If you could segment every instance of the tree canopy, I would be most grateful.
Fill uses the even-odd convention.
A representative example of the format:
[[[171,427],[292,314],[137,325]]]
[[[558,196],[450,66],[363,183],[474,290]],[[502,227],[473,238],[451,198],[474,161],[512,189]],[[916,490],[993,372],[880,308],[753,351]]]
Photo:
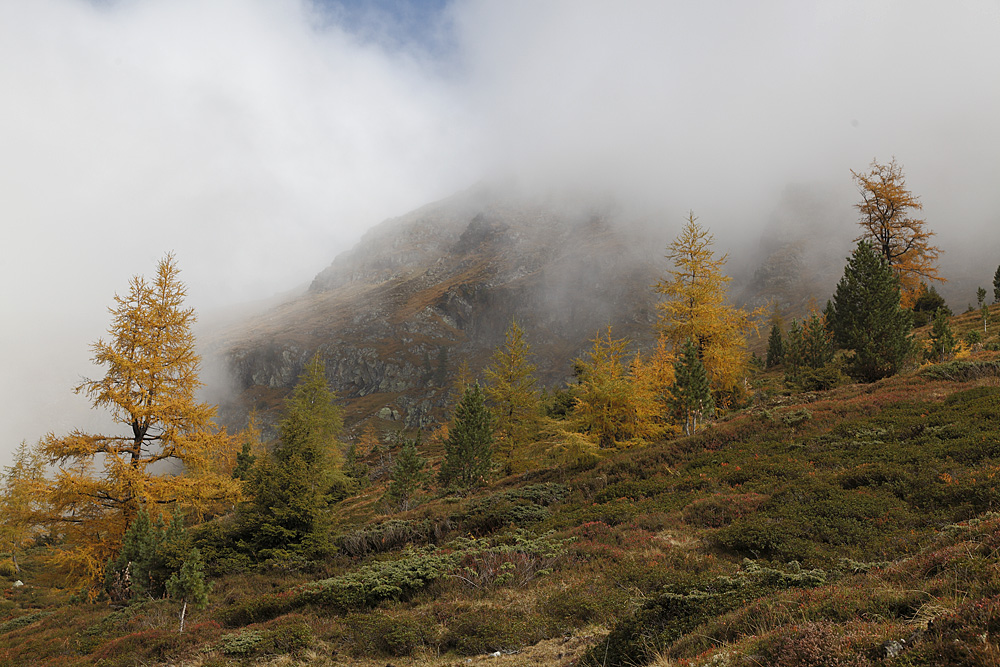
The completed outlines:
[[[116,554],[126,531],[142,505],[159,514],[168,507],[189,509],[196,515],[214,506],[231,504],[239,497],[239,483],[230,475],[236,440],[213,426],[214,408],[195,399],[200,362],[191,328],[196,318],[193,309],[183,305],[186,294],[174,257],[168,254],[159,262],[155,278],[150,282],[140,276],[133,277],[126,295],[116,295],[108,341],[103,339],[93,345],[94,362],[106,370],[102,378],[85,380],[76,390],[88,396],[95,408],[107,408],[122,431],[111,434],[92,434],[76,431],[66,436],[47,435],[42,444],[42,453],[58,468],[47,497],[52,507],[51,518],[69,538],[66,548],[57,550],[55,560],[94,583],[101,581],[105,563]]]
[[[270,455],[261,458],[249,475],[248,490],[251,498],[240,506],[238,514],[242,545],[259,559],[282,558],[292,553],[321,553],[326,547],[326,529],[329,525],[327,509],[341,478],[339,447],[336,438],[342,427],[340,408],[334,403],[335,395],[328,387],[323,359],[317,354],[306,364],[292,393],[285,403],[283,417],[278,426],[279,441]]]
[[[698,223],[694,214],[690,213],[687,222],[678,237],[669,245],[666,257],[674,263],[667,276],[655,286],[655,290],[666,298],[657,305],[659,312],[659,328],[676,352],[690,339],[695,343],[715,391],[734,391],[739,387],[748,369],[750,356],[747,350],[746,335],[756,329],[755,318],[758,314],[728,305],[726,289],[730,278],[721,272],[728,255],[716,259],[712,248],[713,236]]]
[[[463,395],[456,408],[452,426],[444,443],[445,449],[445,458],[440,469],[439,480],[442,485],[452,485],[465,489],[477,486],[487,478],[493,467],[493,453],[495,421],[493,415],[486,405],[484,392],[478,382],[474,382],[465,388]]]
[[[909,333],[911,328],[911,313],[900,306],[898,277],[881,255],[868,241],[860,241],[850,259],[843,277],[838,284],[828,317],[831,321],[834,338],[839,346],[853,352],[848,362],[848,373],[856,379],[870,382],[895,374],[913,347]]]
[[[927,230],[925,220],[913,216],[924,206],[906,187],[902,166],[893,158],[889,164],[881,164],[873,160],[867,173],[851,171],[862,199],[856,206],[860,213],[859,223],[864,231],[855,241],[868,240],[895,272],[900,282],[903,307],[910,307],[921,293],[921,279],[944,281],[938,275],[936,264],[941,249],[929,243],[934,233]]]
[[[538,404],[537,382],[534,374],[537,367],[530,361],[530,347],[525,339],[524,330],[516,321],[512,321],[505,335],[505,344],[494,351],[490,363],[484,370],[485,380],[485,394],[494,411],[499,438],[499,453],[508,459],[512,458],[518,446],[524,443],[531,435],[537,422]]]

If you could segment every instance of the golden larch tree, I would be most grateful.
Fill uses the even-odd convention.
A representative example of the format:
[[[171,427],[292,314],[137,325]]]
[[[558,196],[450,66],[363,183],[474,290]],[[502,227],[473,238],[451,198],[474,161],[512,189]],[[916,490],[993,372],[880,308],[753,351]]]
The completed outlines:
[[[749,366],[746,336],[757,328],[756,320],[764,310],[749,312],[731,305],[727,302],[727,286],[730,278],[722,273],[728,254],[716,259],[712,246],[715,238],[698,223],[692,212],[679,236],[668,247],[666,257],[674,263],[666,278],[653,288],[665,298],[658,303],[660,332],[677,352],[689,338],[694,340],[715,392],[739,392]]]
[[[574,413],[581,431],[593,437],[601,448],[628,447],[643,443],[659,434],[654,417],[657,408],[651,401],[654,384],[653,372],[640,362],[640,373],[650,372],[650,377],[638,379],[631,374],[636,368],[635,362],[630,363],[627,357],[628,339],[614,339],[610,326],[606,332],[598,334],[593,340],[593,346],[586,359],[578,359],[576,363],[581,390],[574,407]]]
[[[671,403],[672,391],[675,381],[675,357],[666,339],[661,336],[657,342],[656,348],[646,357],[637,352],[630,366],[630,373],[633,380],[638,424],[642,425],[639,430],[647,438],[661,437],[678,431],[671,418],[672,408]]]
[[[44,458],[37,448],[30,447],[23,441],[15,453],[12,465],[5,467],[0,475],[0,552],[8,552],[16,573],[21,573],[17,555],[25,548],[31,545],[39,531],[39,518],[44,508],[45,496]]]
[[[238,441],[213,425],[215,408],[197,400],[199,360],[191,327],[195,320],[194,310],[184,306],[185,291],[174,257],[168,253],[160,262],[152,282],[136,275],[124,297],[116,294],[108,340],[101,339],[93,345],[94,362],[106,370],[102,379],[87,379],[75,390],[88,396],[95,408],[106,408],[123,431],[112,435],[73,432],[66,436],[48,435],[42,443],[42,451],[57,470],[48,492],[52,510],[51,520],[62,538],[53,560],[93,585],[101,580],[105,563],[118,552],[124,533],[142,506],[152,515],[181,510],[198,514],[230,505],[239,497],[239,482],[232,477]]]
[[[494,351],[489,365],[484,369],[486,398],[495,415],[498,434],[496,449],[500,462],[512,460],[519,446],[525,444],[537,430],[538,416],[538,392],[535,374],[536,366],[530,362],[530,346],[526,340],[524,330],[516,321],[512,322],[505,334],[505,343]]]
[[[911,308],[922,291],[922,279],[945,281],[938,274],[936,263],[941,252],[939,248],[930,244],[930,238],[935,234],[927,230],[925,220],[913,216],[924,206],[906,187],[902,166],[893,158],[889,164],[881,164],[873,160],[867,173],[851,172],[863,200],[856,205],[860,213],[859,225],[865,230],[855,241],[869,241],[895,272],[901,284],[901,306]]]

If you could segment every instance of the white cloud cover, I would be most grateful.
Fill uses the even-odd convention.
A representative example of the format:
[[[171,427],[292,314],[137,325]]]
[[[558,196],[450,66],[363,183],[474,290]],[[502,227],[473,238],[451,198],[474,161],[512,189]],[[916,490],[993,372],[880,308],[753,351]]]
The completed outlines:
[[[87,346],[103,333],[112,296],[136,273],[150,274],[165,251],[176,251],[193,305],[203,310],[283,291],[308,280],[369,226],[499,172],[529,183],[604,190],[658,208],[672,227],[692,208],[723,240],[765,223],[788,183],[818,184],[841,195],[846,218],[856,197],[848,171],[896,155],[950,259],[962,254],[948,245],[973,234],[997,240],[1000,170],[1000,91],[994,70],[1000,59],[1000,6],[990,0],[953,2],[596,2],[575,0],[458,2],[425,27],[452,47],[424,51],[417,42],[382,41],[370,22],[359,37],[337,23],[340,13],[306,0],[33,0],[0,4],[0,213],[5,231],[0,260],[4,322],[0,335],[5,381],[1,387],[0,464],[19,441],[86,425],[85,401],[68,393],[81,374],[93,374]]]

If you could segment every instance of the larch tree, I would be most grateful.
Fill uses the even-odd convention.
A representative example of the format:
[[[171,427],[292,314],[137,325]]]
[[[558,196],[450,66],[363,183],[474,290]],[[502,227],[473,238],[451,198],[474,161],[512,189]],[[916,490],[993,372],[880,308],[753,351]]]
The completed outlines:
[[[634,407],[634,386],[628,374],[626,355],[627,339],[613,339],[610,326],[605,335],[599,334],[594,338],[592,348],[586,359],[578,359],[576,363],[580,389],[574,409],[574,414],[582,431],[593,436],[601,448],[611,448],[631,438]]]
[[[22,442],[15,453],[12,465],[4,467],[0,477],[0,551],[9,553],[16,574],[21,572],[18,556],[21,551],[32,544],[39,530],[39,516],[43,509],[45,480],[44,469],[44,460],[37,448],[33,448]]]
[[[505,344],[495,350],[488,366],[484,369],[486,397],[494,412],[499,436],[496,449],[498,455],[508,462],[514,458],[518,446],[525,444],[537,428],[539,395],[535,375],[536,366],[530,362],[530,347],[525,338],[523,330],[515,320],[506,331]]]
[[[939,275],[936,263],[941,250],[929,242],[934,233],[926,229],[926,221],[913,216],[924,206],[906,187],[902,166],[893,158],[889,164],[881,164],[873,159],[868,172],[851,172],[863,200],[856,206],[860,213],[859,225],[865,230],[855,241],[869,241],[895,272],[900,283],[902,306],[910,308],[920,294],[922,279],[944,281]]]
[[[637,351],[630,367],[635,405],[635,437],[644,440],[657,438],[676,431],[672,407],[672,392],[675,381],[675,369],[676,355],[670,350],[669,343],[662,336],[658,338],[656,348],[646,357]]]
[[[749,368],[750,355],[747,349],[746,335],[756,329],[756,319],[762,311],[748,312],[727,303],[727,285],[730,279],[721,272],[728,255],[716,258],[712,249],[714,237],[697,222],[697,218],[690,212],[687,222],[678,237],[669,245],[666,257],[674,263],[667,277],[655,286],[655,291],[665,297],[658,305],[660,331],[678,352],[689,339],[693,340],[708,374],[714,392],[738,392]]]
[[[672,382],[672,375],[660,368],[647,367],[641,359],[638,366],[627,358],[628,339],[614,339],[610,326],[606,332],[595,337],[592,348],[586,359],[577,359],[579,390],[574,408],[574,415],[582,432],[590,434],[601,448],[630,446],[656,436],[654,413],[658,412],[655,392],[663,390],[662,383]],[[640,377],[634,377],[633,371],[639,371]],[[659,363],[655,357],[649,364]]]
[[[42,452],[57,469],[47,494],[52,510],[50,519],[61,538],[53,554],[55,562],[93,585],[101,581],[105,564],[116,555],[126,531],[142,506],[157,514],[182,510],[197,514],[233,504],[240,494],[239,482],[231,477],[237,441],[213,425],[215,408],[196,399],[200,361],[191,328],[196,318],[193,309],[183,305],[186,292],[174,257],[170,253],[159,262],[154,280],[135,276],[126,295],[116,295],[108,339],[93,344],[94,362],[105,369],[103,378],[86,380],[75,390],[89,397],[94,407],[108,409],[122,431],[112,434],[93,434],[75,431],[66,436],[48,435],[42,443]]]

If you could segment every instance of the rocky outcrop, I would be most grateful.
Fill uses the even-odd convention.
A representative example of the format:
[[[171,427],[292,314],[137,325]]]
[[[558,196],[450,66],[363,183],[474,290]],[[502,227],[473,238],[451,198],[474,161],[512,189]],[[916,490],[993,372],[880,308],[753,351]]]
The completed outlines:
[[[543,383],[552,385],[567,379],[573,358],[582,354],[597,330],[613,324],[616,334],[644,343],[651,340],[654,312],[651,286],[656,280],[664,240],[638,236],[605,212],[509,199],[479,188],[385,222],[369,231],[354,249],[337,257],[312,283],[308,292],[229,333],[224,347],[231,378],[246,403],[290,389],[308,358],[317,351],[325,358],[329,382],[345,400],[353,419],[379,418],[410,427],[426,425],[442,415],[449,401],[447,388],[454,370],[465,360],[474,373],[485,364],[513,318],[527,330]]]

